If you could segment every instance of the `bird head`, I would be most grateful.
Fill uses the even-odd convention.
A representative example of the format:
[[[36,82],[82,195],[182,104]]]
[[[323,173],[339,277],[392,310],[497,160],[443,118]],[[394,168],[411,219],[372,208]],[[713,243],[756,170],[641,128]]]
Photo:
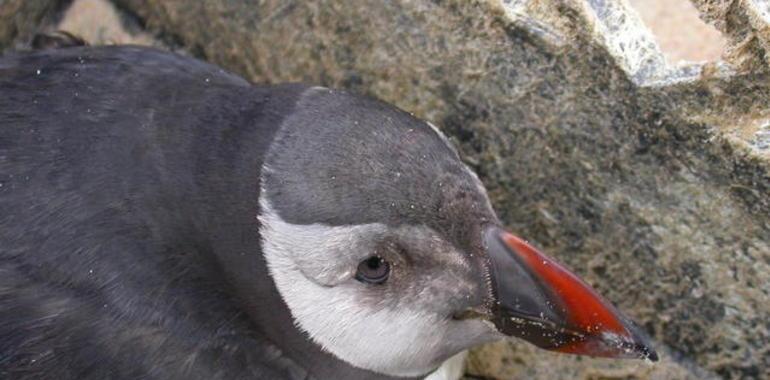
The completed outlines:
[[[310,339],[339,358],[355,366],[392,376],[415,376],[427,374],[457,352],[479,344],[509,337],[521,338],[541,348],[567,353],[620,358],[656,358],[655,353],[644,335],[626,317],[570,271],[526,241],[505,230],[496,215],[481,181],[461,160],[456,150],[436,127],[378,100],[323,88],[307,89],[281,126],[267,156],[261,177],[260,221],[263,250],[272,277],[296,324]]]

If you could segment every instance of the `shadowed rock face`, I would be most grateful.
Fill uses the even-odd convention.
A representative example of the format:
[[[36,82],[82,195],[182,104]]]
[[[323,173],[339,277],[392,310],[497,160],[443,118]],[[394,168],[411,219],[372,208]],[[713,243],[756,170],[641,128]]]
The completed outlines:
[[[331,1],[215,1],[117,0],[117,4],[134,15],[161,39],[258,82],[305,81],[374,95],[439,125],[455,142],[486,185],[500,216],[511,228],[566,263],[645,328],[662,347],[663,361],[656,365],[583,358],[547,353],[515,340],[477,349],[470,358],[470,373],[505,378],[760,378],[768,376],[770,327],[770,80],[763,57],[766,25],[756,18],[738,34],[713,6],[720,1],[695,1],[708,20],[725,30],[733,45],[750,34],[758,36],[738,54],[732,49],[727,62],[669,67],[639,20],[619,1]],[[737,12],[759,1],[745,1],[730,12]]]

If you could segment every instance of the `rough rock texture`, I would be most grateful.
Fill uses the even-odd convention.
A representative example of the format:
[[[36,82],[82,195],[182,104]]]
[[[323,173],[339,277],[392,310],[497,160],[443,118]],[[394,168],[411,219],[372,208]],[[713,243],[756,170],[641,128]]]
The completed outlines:
[[[513,0],[383,1],[379,0],[247,1],[115,0],[162,40],[259,82],[306,81],[376,95],[438,125],[458,144],[465,158],[480,174],[502,219],[513,229],[573,268],[642,325],[654,337],[663,356],[660,364],[582,358],[548,353],[514,340],[477,349],[469,360],[469,373],[500,378],[574,379],[770,378],[770,131],[770,81],[765,50],[767,24],[755,15],[761,0],[695,1],[705,19],[725,32],[731,46],[746,46],[742,53],[729,53],[724,62],[669,67],[648,30],[622,0]],[[753,21],[740,27],[741,14]]]
[[[65,5],[65,1],[37,0],[0,0],[0,51],[13,47],[15,42],[22,42],[28,40],[35,33],[39,30],[40,26],[51,22],[55,14]]]
[[[729,37],[731,42],[728,46],[725,58],[741,71],[767,71],[770,60],[768,53],[770,46],[770,3],[766,0],[691,0],[700,11],[702,19],[723,32]]]

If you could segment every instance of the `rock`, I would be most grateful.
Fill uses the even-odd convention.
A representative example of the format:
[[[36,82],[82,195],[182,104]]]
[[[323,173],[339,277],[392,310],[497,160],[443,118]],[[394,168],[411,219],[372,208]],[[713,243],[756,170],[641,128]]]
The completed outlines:
[[[113,4],[105,0],[74,0],[62,15],[61,20],[56,26],[56,30],[65,30],[75,35],[80,36],[94,45],[117,44],[125,44],[161,46],[150,34],[144,32],[134,19],[125,14],[118,11]]]
[[[770,60],[768,53],[770,46],[770,4],[765,0],[691,0],[701,12],[701,18],[729,36],[731,42],[724,57],[739,70],[748,72],[759,71],[767,71]]]
[[[258,82],[303,81],[372,94],[439,125],[458,144],[466,161],[480,174],[502,219],[508,226],[566,263],[644,327],[656,339],[663,361],[654,365],[633,361],[611,361],[546,353],[518,341],[493,344],[474,351],[469,360],[469,373],[491,377],[553,379],[768,378],[770,365],[770,119],[770,84],[765,50],[767,23],[759,0],[695,2],[703,17],[725,33],[732,49],[725,62],[667,65],[651,34],[624,1],[499,0],[391,1],[369,0],[266,1],[224,0],[189,2],[159,0],[115,0],[161,40]]]
[[[131,15],[117,10],[114,5],[106,0],[0,0],[0,52],[12,50],[25,50],[30,48],[30,42],[36,33],[53,34],[58,31],[62,30],[84,39],[91,45],[122,44],[149,45],[163,47],[169,47],[154,39],[149,33],[144,33],[142,28]]]
[[[669,63],[676,63],[682,61],[704,61],[720,59],[726,48],[726,40],[719,31],[699,18],[699,12],[690,0],[628,0],[632,7],[638,12],[644,23],[653,33],[658,44]]]
[[[0,52],[4,51],[9,48],[14,48],[18,44],[28,41],[40,28],[40,26],[50,22],[59,9],[59,2],[48,0],[0,0]]]

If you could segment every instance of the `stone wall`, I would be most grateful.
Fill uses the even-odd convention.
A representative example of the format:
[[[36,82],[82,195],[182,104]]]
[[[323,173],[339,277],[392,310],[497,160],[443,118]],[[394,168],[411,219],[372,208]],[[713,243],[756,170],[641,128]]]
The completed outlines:
[[[669,66],[646,27],[622,0],[392,1],[371,0],[249,1],[114,0],[121,11],[164,43],[230,69],[256,82],[305,81],[374,95],[437,124],[450,136],[489,189],[496,209],[509,227],[567,264],[638,322],[654,337],[663,359],[659,364],[574,357],[537,350],[519,341],[503,342],[476,349],[469,360],[469,373],[499,378],[573,379],[770,378],[770,156],[770,85],[766,48],[768,26],[762,0],[694,1],[704,19],[726,33],[730,46],[724,61]]]

